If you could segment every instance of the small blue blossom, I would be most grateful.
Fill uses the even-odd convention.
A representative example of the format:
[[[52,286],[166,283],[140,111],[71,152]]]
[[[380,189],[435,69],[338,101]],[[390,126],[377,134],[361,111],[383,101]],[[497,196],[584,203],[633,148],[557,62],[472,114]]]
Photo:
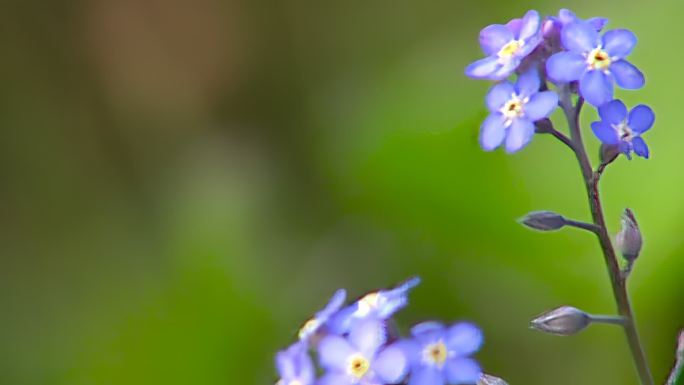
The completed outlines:
[[[315,381],[315,368],[311,359],[307,351],[307,346],[301,342],[297,342],[287,349],[276,354],[276,366],[279,373],[280,377],[276,385],[313,385]]]
[[[328,321],[342,306],[346,298],[346,292],[344,289],[340,289],[335,292],[326,306],[303,324],[298,333],[299,340],[307,340],[318,331],[321,327],[325,325]]]
[[[637,38],[631,31],[624,29],[617,29],[608,31],[601,37],[593,24],[583,21],[576,21],[563,26],[561,33],[561,40],[564,47],[567,51],[556,53],[546,61],[547,76],[556,83],[563,83],[579,81],[579,92],[588,102],[595,106],[599,106],[613,99],[613,84],[616,83],[619,87],[627,89],[639,89],[646,83],[643,74],[633,65],[624,59],[630,54],[637,42]]]
[[[653,111],[647,105],[638,105],[628,112],[624,103],[619,100],[614,100],[601,106],[598,110],[601,120],[592,123],[591,127],[594,133],[601,142],[607,145],[611,145],[618,146],[619,150],[631,159],[631,151],[635,152],[639,156],[645,158],[649,158],[649,150],[641,135],[650,129],[653,125],[655,118]]]
[[[524,58],[532,52],[541,42],[540,17],[537,11],[532,10],[527,12],[522,19],[514,19],[505,25],[497,24],[487,26],[480,33],[479,39],[481,47],[487,57],[470,64],[465,71],[466,75],[478,79],[501,80],[511,75],[518,67]]]
[[[383,322],[377,319],[367,318],[355,325],[346,338],[338,335],[328,335],[320,342],[318,349],[321,366],[327,371],[319,381],[317,385],[350,385],[354,384],[367,385],[399,384],[407,374],[408,364],[403,350],[395,344],[384,346],[387,341],[387,336]]]
[[[339,311],[330,321],[330,330],[338,334],[345,334],[352,328],[355,323],[366,318],[376,318],[382,320],[389,318],[408,304],[408,292],[420,283],[420,278],[413,277],[394,288],[386,290],[381,290],[368,293],[351,305]]]
[[[408,385],[476,384],[481,374],[480,365],[473,359],[469,357],[480,349],[483,342],[483,337],[480,329],[470,323],[463,322],[447,327],[437,322],[426,322],[414,326],[411,331],[413,339],[400,341],[401,348],[405,351],[411,366],[411,373]]]
[[[548,117],[557,106],[558,102],[558,97],[556,93],[551,91],[545,91],[539,92],[541,81],[536,71],[532,70],[520,75],[515,85],[507,81],[496,84],[490,90],[486,98],[486,103],[490,113],[489,117],[482,123],[480,135],[480,143],[483,149],[490,151],[500,146],[505,140],[505,148],[507,152],[512,153],[518,151],[527,145],[532,138],[535,132],[534,122],[543,118]]]

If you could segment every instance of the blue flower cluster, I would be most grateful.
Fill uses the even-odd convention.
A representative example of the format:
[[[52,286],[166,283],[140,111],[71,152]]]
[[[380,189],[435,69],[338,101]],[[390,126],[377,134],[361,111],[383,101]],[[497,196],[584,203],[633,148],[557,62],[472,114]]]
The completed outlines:
[[[535,132],[535,122],[549,117],[557,106],[561,92],[574,92],[599,110],[601,121],[592,124],[593,132],[604,145],[615,146],[629,158],[632,152],[647,159],[650,151],[641,137],[654,123],[654,115],[651,109],[644,105],[637,106],[628,113],[624,103],[614,99],[614,86],[631,90],[642,88],[646,82],[641,71],[627,60],[637,41],[635,34],[625,29],[615,29],[601,33],[608,21],[604,18],[580,19],[568,10],[562,9],[558,16],[542,19],[537,11],[529,11],[521,19],[514,19],[504,25],[496,24],[488,26],[480,32],[480,45],[486,57],[469,65],[464,71],[469,77],[497,82],[488,93],[486,101],[490,114],[481,126],[480,145],[489,152],[503,144],[508,153],[518,152],[530,142]],[[513,84],[507,79],[517,74],[517,81]]]
[[[276,366],[280,376],[277,385],[374,385],[406,383],[416,385],[475,384],[481,376],[480,364],[469,356],[478,351],[484,339],[479,328],[469,322],[461,322],[448,326],[435,322],[424,322],[413,327],[409,338],[401,338],[394,328],[391,317],[406,305],[409,291],[421,281],[417,278],[412,278],[394,288],[370,292],[345,307],[346,292],[342,289],[336,292],[327,305],[304,324],[298,334],[298,341],[276,355]],[[311,352],[315,353],[318,365],[323,374],[319,377]]]

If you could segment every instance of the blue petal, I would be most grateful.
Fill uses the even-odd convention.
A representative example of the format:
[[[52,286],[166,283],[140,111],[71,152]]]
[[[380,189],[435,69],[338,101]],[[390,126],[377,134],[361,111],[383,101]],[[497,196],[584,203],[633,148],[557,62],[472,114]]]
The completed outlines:
[[[443,373],[432,366],[424,366],[411,373],[408,385],[445,385],[445,378]]]
[[[631,129],[637,133],[641,133],[645,132],[651,128],[655,120],[655,116],[651,108],[645,105],[639,105],[630,110],[628,124]]]
[[[567,9],[560,9],[558,18],[559,20],[563,25],[568,24],[577,20],[577,18],[575,14],[571,11]]]
[[[585,73],[580,80],[579,84],[580,86],[580,93],[586,100],[586,101],[595,106],[599,106],[611,100],[613,96],[613,85],[611,76],[604,73],[604,72],[597,70],[593,70]]]
[[[408,361],[403,351],[395,344],[383,349],[377,356],[372,364],[372,368],[376,374],[384,383],[395,384],[401,381],[408,371]]]
[[[427,321],[418,324],[412,327],[410,332],[412,336],[418,340],[423,343],[430,343],[435,341],[441,338],[445,332],[445,328],[443,324],[439,322],[433,321]]]
[[[422,356],[423,345],[417,341],[412,339],[404,339],[394,344],[399,347],[403,351],[406,358],[408,362],[411,367],[416,367],[421,365],[423,357]]]
[[[358,350],[351,346],[347,340],[339,336],[330,335],[325,337],[318,345],[318,352],[321,366],[329,370],[334,370],[342,372],[346,371],[347,361],[351,355],[358,354]]]
[[[561,34],[561,39],[563,46],[567,49],[576,53],[585,53],[590,51],[599,45],[599,36],[595,28],[589,23],[581,21],[576,21],[571,23],[570,23],[563,28]]]
[[[506,136],[505,145],[506,152],[513,153],[518,151],[523,148],[529,143],[533,136],[535,131],[535,126],[531,121],[523,118],[513,119],[513,122],[509,128]]]
[[[597,31],[601,31],[608,22],[608,18],[598,17],[595,17],[587,19],[587,22],[592,25],[595,29]]]
[[[351,328],[353,324],[355,319],[354,315],[358,310],[358,301],[344,308],[333,315],[330,318],[327,323],[327,327],[330,332],[336,334],[343,334],[348,333]]]
[[[644,86],[645,82],[643,74],[632,64],[625,60],[619,60],[612,63],[610,69],[615,78],[616,83],[621,87],[627,89],[638,89]]]
[[[598,110],[601,119],[613,125],[619,124],[623,122],[627,119],[628,112],[626,107],[621,100],[616,99],[611,101],[600,106]]]
[[[345,374],[332,372],[333,373],[328,373],[324,375],[318,380],[317,385],[355,385],[351,377]]]
[[[533,95],[524,107],[525,117],[533,122],[549,116],[554,109],[558,106],[558,95],[552,91],[543,91]]]
[[[447,332],[446,344],[449,351],[454,353],[457,356],[465,356],[473,354],[480,349],[484,339],[481,330],[474,324],[466,322],[461,322],[450,327]]]
[[[541,83],[538,72],[537,73],[536,67],[524,73],[519,76],[515,86],[518,95],[524,97],[528,97],[539,91]]]
[[[482,373],[482,371],[479,365],[475,360],[464,358],[450,359],[446,364],[446,373],[449,384],[473,384],[477,383]]]
[[[637,137],[633,138],[632,142],[633,148],[635,153],[640,156],[647,159],[649,158],[649,149],[648,147],[642,138],[637,136]]]
[[[622,59],[630,54],[637,42],[637,38],[631,31],[624,29],[617,29],[606,32],[603,36],[603,49],[609,54],[611,58],[617,58]]]
[[[619,140],[616,130],[612,128],[609,124],[603,121],[600,121],[591,123],[591,127],[594,134],[602,143],[609,145],[614,145],[618,144]]]
[[[281,378],[287,379],[294,378],[297,373],[295,361],[288,350],[284,351],[277,352],[275,359],[276,363],[276,367]]]
[[[385,327],[382,321],[372,318],[367,319],[363,319],[351,329],[349,336],[349,342],[364,355],[368,357],[374,356],[380,346],[384,344],[387,340]]]
[[[499,113],[493,113],[486,118],[481,127],[479,141],[482,148],[486,151],[491,151],[501,145],[504,140],[506,131],[504,125],[505,119],[503,115]]]
[[[527,40],[532,37],[539,32],[540,24],[540,17],[538,12],[533,10],[529,10],[525,15],[522,20],[521,27],[519,33],[517,37],[520,40]]]
[[[472,78],[479,79],[489,79],[493,77],[500,68],[501,66],[496,56],[490,56],[483,59],[481,59],[473,63],[466,67],[465,72],[466,75]]]
[[[492,55],[496,55],[506,44],[514,39],[513,33],[506,26],[498,24],[490,25],[481,30],[479,37],[479,42],[484,53],[489,56]]]
[[[499,66],[489,78],[489,80],[499,81],[505,79],[511,75],[517,68],[521,62],[521,58],[516,56],[512,56],[506,60],[503,64],[499,64]]]
[[[630,143],[625,141],[620,141],[619,144],[619,148],[622,153],[630,160],[631,160],[631,156],[630,153],[632,148]]]
[[[547,60],[546,67],[548,77],[556,83],[564,83],[579,80],[587,68],[587,64],[583,56],[580,54],[572,52],[561,52],[553,55]]]

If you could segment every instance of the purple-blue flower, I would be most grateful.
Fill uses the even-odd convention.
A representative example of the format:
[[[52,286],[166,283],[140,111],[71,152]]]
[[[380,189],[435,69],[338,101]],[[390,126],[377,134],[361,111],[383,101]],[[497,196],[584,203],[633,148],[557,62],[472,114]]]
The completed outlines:
[[[276,385],[312,385],[315,381],[315,368],[311,359],[308,353],[306,344],[298,341],[287,349],[276,354],[276,366],[279,373],[280,377]]]
[[[306,340],[316,333],[321,327],[325,325],[328,321],[342,306],[346,298],[346,291],[343,289],[338,289],[331,298],[326,306],[303,324],[298,333],[299,340]]]
[[[486,104],[491,113],[481,126],[480,143],[484,150],[490,151],[500,146],[505,140],[505,148],[507,152],[512,153],[518,151],[527,145],[532,138],[535,132],[534,122],[543,118],[548,117],[558,104],[558,97],[556,93],[551,91],[545,91],[539,92],[541,82],[536,71],[532,70],[520,75],[515,85],[507,81],[496,84],[490,90],[486,98]]]
[[[317,385],[350,385],[354,384],[369,385],[396,384],[402,381],[406,374],[408,366],[404,351],[395,344],[384,346],[387,341],[387,336],[383,322],[377,319],[367,318],[355,325],[346,338],[338,335],[328,335],[320,343],[318,347],[321,366],[327,371],[319,381]]]
[[[399,342],[406,353],[411,366],[411,373],[408,385],[476,384],[481,373],[480,365],[473,359],[469,357],[480,349],[483,342],[483,335],[479,328],[470,323],[464,322],[457,323],[449,327],[437,322],[426,322],[414,326],[411,331],[412,339]]]
[[[540,17],[537,11],[532,10],[527,12],[522,19],[514,19],[505,25],[497,24],[487,26],[480,33],[479,39],[481,47],[487,57],[470,64],[465,71],[466,75],[478,79],[501,80],[506,78],[516,70],[523,59],[533,51],[541,43]]]
[[[613,84],[616,83],[619,87],[627,89],[639,89],[646,83],[643,74],[633,65],[624,59],[630,54],[637,42],[637,38],[631,31],[624,29],[611,30],[600,36],[594,25],[588,22],[576,21],[563,26],[561,33],[561,40],[564,47],[567,51],[556,53],[547,60],[546,67],[548,77],[556,83],[565,83],[579,80],[579,92],[588,102],[595,106],[599,106],[613,99]]]
[[[365,295],[351,305],[341,310],[331,319],[329,325],[332,332],[339,334],[345,334],[352,328],[355,323],[366,318],[376,318],[382,320],[388,319],[395,313],[407,305],[408,301],[408,292],[420,283],[420,278],[414,276],[393,289],[374,291]]]
[[[631,159],[630,155],[633,150],[638,156],[645,158],[649,158],[649,150],[641,135],[652,127],[655,119],[653,111],[647,105],[638,105],[628,112],[624,103],[619,100],[614,100],[601,106],[598,110],[601,120],[592,123],[591,126],[594,133],[603,144],[618,146],[621,152]]]

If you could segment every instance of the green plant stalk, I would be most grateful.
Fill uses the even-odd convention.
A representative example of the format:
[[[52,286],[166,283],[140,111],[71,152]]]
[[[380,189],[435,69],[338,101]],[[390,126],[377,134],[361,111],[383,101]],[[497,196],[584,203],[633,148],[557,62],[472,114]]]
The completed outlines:
[[[623,277],[607,228],[602,208],[598,186],[601,172],[594,172],[584,146],[579,123],[579,116],[583,103],[583,99],[579,97],[577,105],[573,106],[570,90],[566,87],[560,91],[561,98],[560,103],[566,117],[569,129],[572,146],[569,146],[575,154],[580,166],[587,193],[593,222],[597,227],[596,234],[602,251],[609,275],[618,312],[624,319],[623,327],[634,362],[642,385],[654,385],[654,381],[648,365],[644,350],[639,337],[626,285],[626,281]]]

